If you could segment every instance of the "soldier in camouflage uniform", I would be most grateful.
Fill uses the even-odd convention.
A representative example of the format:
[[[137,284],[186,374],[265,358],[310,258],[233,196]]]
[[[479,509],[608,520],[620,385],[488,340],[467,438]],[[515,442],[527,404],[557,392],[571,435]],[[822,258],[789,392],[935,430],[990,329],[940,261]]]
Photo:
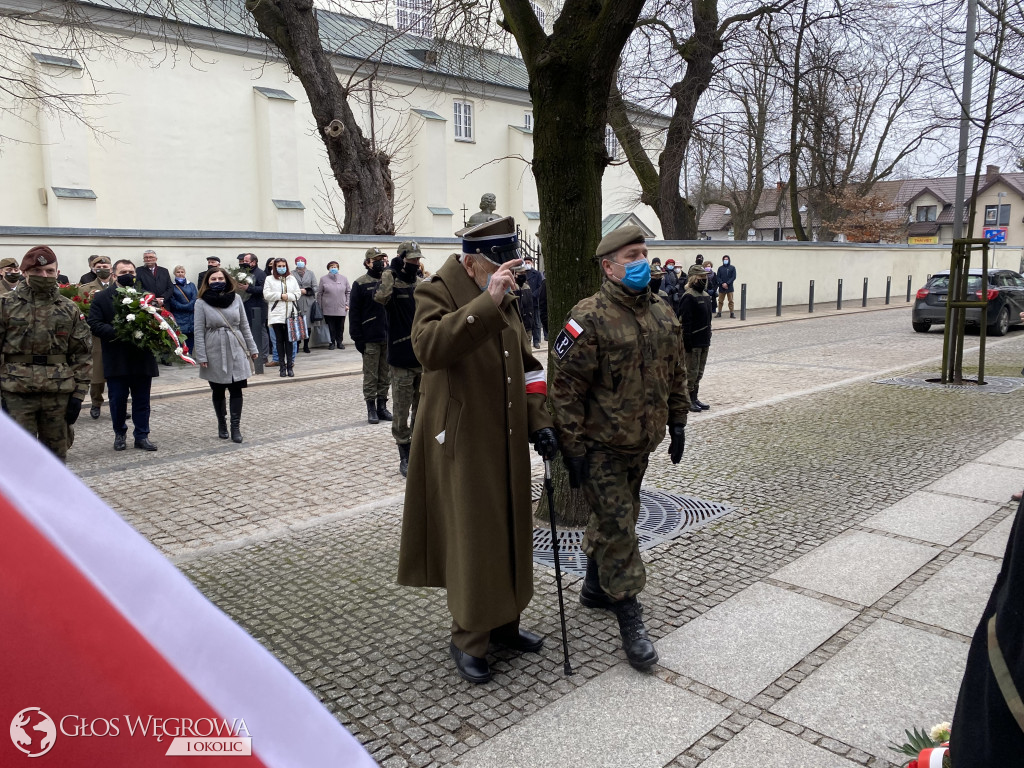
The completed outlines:
[[[575,305],[553,345],[549,373],[549,398],[572,488],[582,488],[592,511],[584,541],[588,567],[580,598],[585,606],[615,611],[626,656],[634,667],[645,670],[659,659],[644,626],[637,597],[647,580],[635,530],[640,508],[639,493],[650,454],[664,438],[667,424],[671,435],[671,462],[679,463],[685,445],[685,427],[689,407],[681,328],[669,304],[649,289],[650,271],[642,230],[630,225],[616,230],[601,240],[597,252],[606,278],[599,292]]]
[[[106,383],[103,370],[102,353],[102,346],[99,338],[93,335],[92,342],[92,358],[93,362],[92,377],[90,389],[90,415],[94,420],[100,418]],[[87,302],[91,302],[94,294],[110,286],[114,282],[110,259],[101,255],[94,255],[89,258],[89,265],[95,277],[92,281],[80,285],[78,292],[80,297]]]
[[[714,301],[705,291],[708,284],[708,273],[700,262],[689,268],[686,286],[679,299],[678,315],[682,326],[691,412],[699,412],[710,409],[709,405],[703,403],[698,399],[699,385],[704,373],[712,336],[711,321],[714,310]]]
[[[386,307],[388,323],[388,361],[391,373],[392,398],[394,407],[392,430],[400,455],[399,470],[403,477],[407,476],[410,444],[419,401],[419,391],[422,369],[412,348],[411,335],[415,311],[414,289],[419,280],[418,273],[422,254],[417,243],[408,241],[400,244],[397,255],[382,275],[380,284],[373,299]]]
[[[388,390],[390,383],[390,376],[387,360],[387,313],[385,307],[373,301],[380,283],[388,258],[378,247],[366,250],[364,263],[367,273],[356,279],[351,289],[349,315],[351,336],[363,360],[363,393],[367,408],[368,423],[376,424],[382,421],[392,421],[393,415],[387,410]]]
[[[69,442],[69,430],[79,416],[89,386],[91,373],[91,334],[85,320],[75,303],[60,295],[57,288],[57,257],[49,247],[37,246],[28,251],[20,265],[26,281],[0,297],[0,391],[4,408],[17,423],[34,435],[62,460],[66,459]]]
[[[17,261],[12,258],[4,258],[0,263],[0,296],[11,291],[21,281],[22,277]]]

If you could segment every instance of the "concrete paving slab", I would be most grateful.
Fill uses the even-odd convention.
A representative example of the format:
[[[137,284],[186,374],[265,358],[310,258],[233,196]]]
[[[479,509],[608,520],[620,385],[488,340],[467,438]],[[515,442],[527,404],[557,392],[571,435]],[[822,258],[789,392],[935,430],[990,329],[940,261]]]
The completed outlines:
[[[744,700],[751,699],[855,617],[855,612],[766,584],[755,584],[660,640],[657,645],[661,665]]]
[[[909,595],[894,607],[893,612],[901,616],[970,636],[974,633],[1000,569],[1000,563],[966,555],[961,555],[941,569],[924,584]]]
[[[1024,488],[1024,470],[986,464],[972,461],[951,472],[925,488],[925,490],[954,494],[971,498],[1002,503],[1009,501],[1012,494]]]
[[[894,757],[886,745],[903,734],[901,729],[913,726],[926,727],[951,718],[960,684],[960,672],[965,666],[968,648],[966,643],[880,619],[772,707],[774,713],[889,761]]]
[[[998,524],[971,546],[968,550],[985,554],[1000,558],[1004,556],[1009,535],[1016,515],[1009,516]]]
[[[924,491],[913,494],[865,521],[864,526],[946,546],[951,545],[998,509],[997,505]],[[1024,441],[1020,447],[1024,455]]]
[[[650,675],[637,672],[625,664],[620,664],[464,755],[456,764],[465,768],[497,768],[528,765],[532,768],[563,768],[570,765],[591,766],[603,768],[661,768],[730,714],[728,710]]]
[[[1024,469],[1024,441],[1013,439],[1007,441],[979,457],[976,461],[983,463],[1015,468]]]
[[[759,721],[755,721],[701,764],[701,768],[734,768],[738,766],[756,766],[762,768],[856,768],[858,764],[809,743],[797,737],[771,727]]]
[[[879,535],[859,532],[848,532],[837,537],[772,574],[772,578],[863,605],[871,605],[933,558],[939,553],[936,549]]]

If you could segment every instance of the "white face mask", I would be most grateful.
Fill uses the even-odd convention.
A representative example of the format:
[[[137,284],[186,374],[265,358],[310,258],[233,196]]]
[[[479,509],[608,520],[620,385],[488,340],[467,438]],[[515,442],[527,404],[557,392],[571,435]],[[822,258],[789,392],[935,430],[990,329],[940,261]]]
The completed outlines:
[[[681,276],[683,271],[681,267],[676,267],[674,270],[676,276]]]

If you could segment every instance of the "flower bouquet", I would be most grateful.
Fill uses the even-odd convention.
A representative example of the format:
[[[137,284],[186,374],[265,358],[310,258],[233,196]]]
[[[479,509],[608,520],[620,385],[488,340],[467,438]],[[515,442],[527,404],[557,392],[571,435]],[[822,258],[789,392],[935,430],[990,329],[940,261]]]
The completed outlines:
[[[170,311],[155,306],[153,294],[140,292],[136,288],[119,286],[114,297],[115,316],[114,321],[115,332],[118,338],[139,348],[160,356],[170,351],[187,364],[196,365],[196,361],[189,357],[185,334],[181,333]]]
[[[236,284],[235,293],[241,296],[245,299],[246,289],[250,286],[251,275],[248,270],[240,268],[225,268],[224,271],[231,275]]]
[[[83,316],[88,316],[90,303],[88,299],[80,294],[80,286],[59,286],[58,289],[60,294],[76,304]]]
[[[951,725],[947,722],[934,725],[928,734],[915,728],[911,731],[904,731],[909,741],[903,744],[890,743],[889,749],[913,758],[906,764],[906,768],[951,768],[951,759],[949,755],[948,742],[950,737]]]

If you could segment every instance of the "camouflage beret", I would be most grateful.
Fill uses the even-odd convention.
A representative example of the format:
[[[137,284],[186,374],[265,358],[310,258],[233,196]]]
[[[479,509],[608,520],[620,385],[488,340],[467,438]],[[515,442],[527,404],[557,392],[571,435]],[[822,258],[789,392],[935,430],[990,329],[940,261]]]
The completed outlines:
[[[13,258],[8,257],[0,260],[0,269],[18,266],[18,262]]]
[[[708,274],[706,270],[702,264],[694,264],[689,267],[688,273],[688,277],[698,276],[700,277],[704,277]]]
[[[643,230],[638,227],[633,225],[618,228],[607,235],[600,241],[595,254],[599,257],[603,257],[611,255],[623,247],[634,244],[640,244],[645,242]]]
[[[374,247],[366,250],[364,256],[364,260],[375,260],[379,258],[385,258],[386,254],[379,248]]]
[[[404,258],[413,259],[418,259],[422,257],[422,253],[416,241],[405,241],[398,246],[397,255]]]
[[[20,268],[22,272],[35,267],[45,266],[49,264],[55,264],[57,260],[56,254],[48,246],[35,246],[26,253],[22,260]]]

